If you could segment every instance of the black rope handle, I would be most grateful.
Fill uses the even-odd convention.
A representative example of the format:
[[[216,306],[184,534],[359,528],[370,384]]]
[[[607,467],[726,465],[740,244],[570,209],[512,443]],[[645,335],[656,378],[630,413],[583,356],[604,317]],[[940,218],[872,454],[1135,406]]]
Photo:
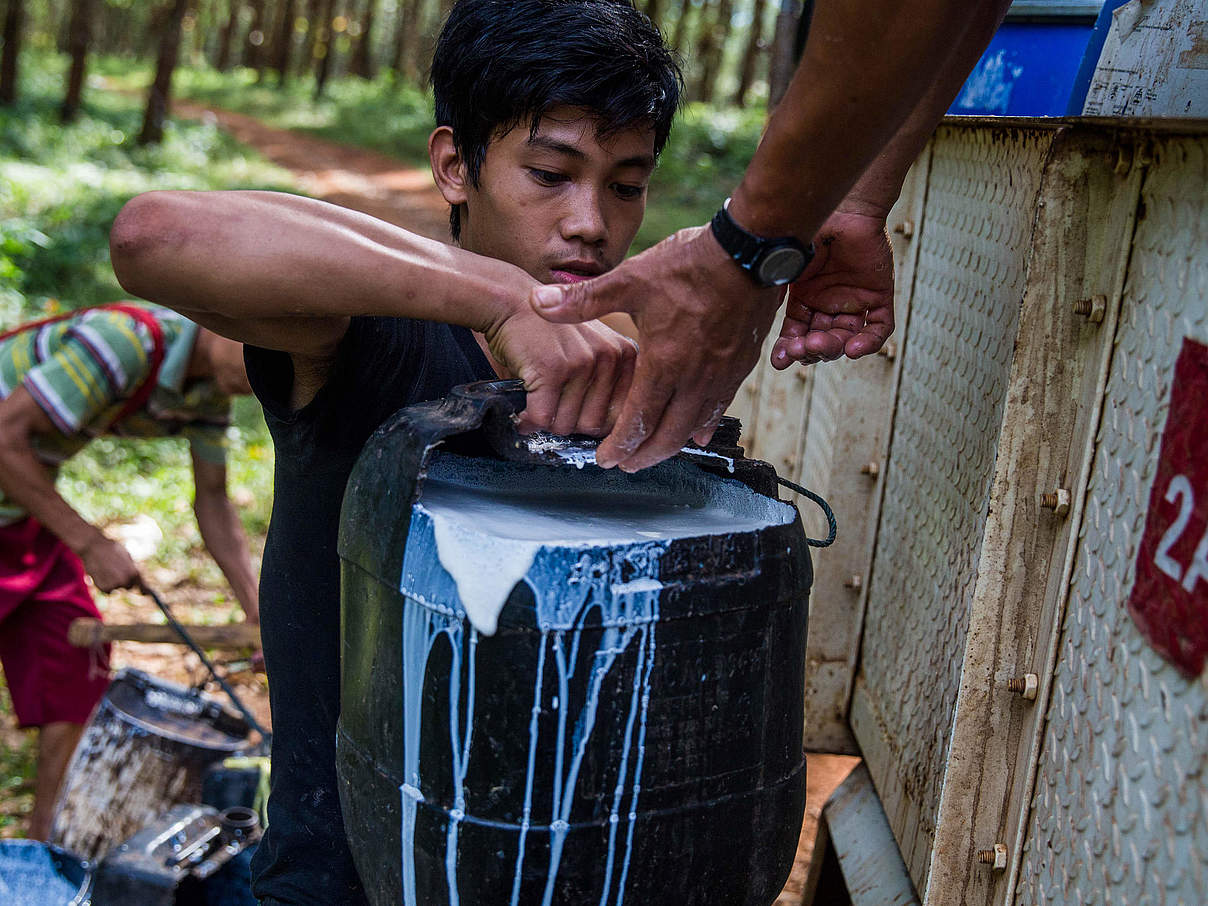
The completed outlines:
[[[154,590],[143,585],[142,591],[153,599],[171,627],[200,660],[250,726],[259,733],[262,738],[261,747],[268,747],[271,743],[271,733],[263,728],[227,682],[217,671],[214,665],[171,612],[166,604]]]
[[[806,538],[807,544],[813,547],[824,548],[834,543],[837,535],[837,522],[832,509],[822,497],[795,483],[781,477],[777,476],[777,480],[779,484],[812,501],[822,509],[828,524],[828,537],[824,540]]]

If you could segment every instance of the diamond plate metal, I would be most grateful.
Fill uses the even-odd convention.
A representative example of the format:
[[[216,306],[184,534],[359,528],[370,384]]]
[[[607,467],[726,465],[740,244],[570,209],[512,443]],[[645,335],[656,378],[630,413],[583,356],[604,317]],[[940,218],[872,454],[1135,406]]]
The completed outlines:
[[[861,672],[853,712],[853,725],[912,878],[921,890],[925,885],[972,594],[1022,293],[1042,164],[1053,134],[1045,131],[943,127],[935,140],[907,344],[865,625]]]
[[[1186,680],[1147,645],[1125,610],[1165,421],[1172,371],[1183,337],[1208,341],[1208,159],[1203,139],[1161,139],[1155,146],[1153,167],[1142,190],[1143,217],[1138,221],[1077,561],[1065,618],[1015,901],[1019,904],[1086,903],[1138,906],[1197,906],[1208,902],[1208,690],[1203,679]]]

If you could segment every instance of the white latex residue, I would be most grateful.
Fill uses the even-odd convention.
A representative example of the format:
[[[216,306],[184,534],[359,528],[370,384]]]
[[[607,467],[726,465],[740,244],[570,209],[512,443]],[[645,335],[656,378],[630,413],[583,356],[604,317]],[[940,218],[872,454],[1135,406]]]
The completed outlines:
[[[525,577],[541,547],[614,547],[642,542],[752,531],[792,518],[788,507],[760,497],[736,482],[705,498],[677,494],[674,489],[634,481],[634,493],[627,495],[577,482],[578,487],[501,481],[489,489],[429,475],[417,507],[432,519],[440,563],[456,583],[462,606],[475,630],[493,636],[500,612],[514,586]]]
[[[539,541],[507,538],[485,532],[466,522],[451,516],[429,501],[429,505],[422,507],[432,518],[439,561],[456,583],[462,605],[471,624],[481,633],[489,636],[495,633],[500,611],[515,585],[525,578],[541,545]]]

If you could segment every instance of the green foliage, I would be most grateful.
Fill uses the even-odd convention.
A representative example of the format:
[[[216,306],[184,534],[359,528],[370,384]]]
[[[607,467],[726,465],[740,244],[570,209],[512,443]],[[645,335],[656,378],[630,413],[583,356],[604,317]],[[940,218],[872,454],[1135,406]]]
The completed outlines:
[[[0,325],[7,326],[50,313],[124,298],[110,267],[107,231],[123,203],[137,193],[154,189],[293,188],[287,175],[210,124],[169,122],[162,146],[140,149],[133,142],[141,123],[143,95],[88,89],[79,119],[67,128],[58,122],[58,104],[63,86],[63,60],[52,54],[30,53],[18,106],[0,111]],[[222,586],[220,573],[203,551],[192,513],[193,488],[189,453],[183,440],[134,441],[103,438],[90,445],[63,468],[58,487],[86,519],[103,524],[149,514],[158,523],[165,536],[151,568],[170,568],[178,578]],[[258,405],[251,398],[237,401],[230,435],[229,490],[238,501],[247,531],[255,538],[264,535],[271,506],[272,448]]]

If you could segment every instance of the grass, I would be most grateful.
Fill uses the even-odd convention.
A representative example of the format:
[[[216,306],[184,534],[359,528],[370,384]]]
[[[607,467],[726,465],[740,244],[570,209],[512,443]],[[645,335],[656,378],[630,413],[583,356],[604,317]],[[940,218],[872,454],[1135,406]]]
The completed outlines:
[[[311,81],[293,81],[278,89],[271,74],[258,81],[254,71],[240,68],[223,74],[207,67],[181,67],[173,86],[178,95],[254,117],[273,126],[295,130],[387,154],[415,166],[427,167],[427,138],[433,124],[431,95],[394,79],[389,72],[370,82],[350,76],[330,83],[323,99],[313,100]],[[678,229],[706,222],[739,180],[760,138],[766,111],[761,107],[740,110],[694,104],[685,109],[676,123],[652,185],[646,218],[633,246],[634,253],[643,250]],[[98,69],[113,86],[141,91],[152,76],[149,67],[111,58],[100,62]]]

